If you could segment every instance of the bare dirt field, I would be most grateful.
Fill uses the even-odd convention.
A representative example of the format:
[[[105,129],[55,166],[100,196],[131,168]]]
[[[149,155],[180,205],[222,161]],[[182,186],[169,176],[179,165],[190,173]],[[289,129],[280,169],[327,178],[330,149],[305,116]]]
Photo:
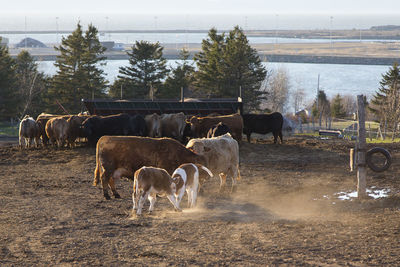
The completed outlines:
[[[101,189],[92,186],[93,172],[95,165],[95,149],[84,147],[58,150],[53,148],[19,151],[17,147],[7,144],[0,147],[1,186],[0,191],[0,266],[60,265],[65,266],[75,265],[136,266],[194,265],[259,266],[271,265],[306,266],[392,266],[400,264],[400,201],[399,168],[400,144],[381,145],[392,153],[393,163],[387,172],[377,174],[369,171],[367,185],[376,189],[390,189],[389,197],[377,199],[355,200],[339,200],[334,193],[356,190],[356,174],[348,171],[348,151],[354,144],[341,140],[323,140],[290,136],[283,145],[273,145],[271,139],[259,141],[255,144],[242,143],[240,150],[242,180],[236,193],[217,193],[218,179],[207,181],[196,209],[186,209],[186,199],[182,201],[183,213],[175,212],[166,198],[159,198],[152,214],[145,212],[141,217],[131,216],[131,202],[132,182],[125,180],[117,181],[117,187],[123,199],[103,200]]]

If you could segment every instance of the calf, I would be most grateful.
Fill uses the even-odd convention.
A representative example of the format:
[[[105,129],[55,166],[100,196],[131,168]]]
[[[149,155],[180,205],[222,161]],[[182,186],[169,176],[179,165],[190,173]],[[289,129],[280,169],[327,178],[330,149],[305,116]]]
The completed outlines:
[[[39,126],[33,118],[28,115],[26,115],[22,120],[20,123],[19,128],[19,145],[21,149],[24,145],[22,144],[25,143],[25,148],[30,148],[33,142],[34,139],[35,143],[36,148],[37,147],[39,146],[40,132]]]
[[[174,206],[177,211],[181,211],[177,203],[175,195],[176,191],[176,185],[166,170],[164,169],[153,167],[142,167],[134,173],[134,181],[132,198],[133,202],[133,212],[137,207],[137,215],[141,215],[144,202],[147,198],[150,203],[149,213],[153,211],[157,196],[158,195],[162,196],[166,196]]]
[[[207,138],[217,137],[225,134],[228,133],[232,134],[230,128],[226,125],[221,122],[219,122],[219,123],[215,125],[211,128],[210,129],[207,134]]]
[[[188,198],[188,205],[190,208],[194,208],[196,204],[197,197],[197,193],[199,189],[200,184],[199,179],[200,181],[200,173],[199,169],[206,171],[210,177],[214,177],[211,171],[205,167],[199,164],[187,163],[181,165],[176,169],[172,175],[172,179],[176,186],[176,191],[175,195],[178,208],[185,191],[186,190]]]

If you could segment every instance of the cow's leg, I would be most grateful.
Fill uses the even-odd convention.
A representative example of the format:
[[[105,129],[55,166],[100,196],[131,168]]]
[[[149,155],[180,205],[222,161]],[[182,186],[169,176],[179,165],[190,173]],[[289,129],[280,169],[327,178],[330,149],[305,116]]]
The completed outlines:
[[[112,192],[114,197],[117,198],[121,198],[121,197],[116,190],[114,179],[112,176],[109,180],[109,186]]]
[[[143,191],[140,193],[140,197],[138,203],[137,211],[137,215],[141,215],[143,206],[146,199],[148,198],[149,192]]]
[[[237,181],[238,177],[238,171],[239,170],[235,169],[230,168],[228,171],[228,175],[231,176],[232,182],[231,193],[235,192],[236,190]]]
[[[24,137],[20,136],[19,137],[19,148],[22,149],[24,145]]]
[[[190,208],[194,208],[196,206],[197,196],[197,190],[199,190],[195,187],[190,188],[187,192],[189,198],[189,195],[191,200],[190,203]]]
[[[40,137],[35,137],[35,146],[37,149],[40,145]]]
[[[188,207],[190,208],[192,204],[192,201],[191,188],[186,188],[188,203]]]
[[[276,144],[278,139],[278,132],[275,132],[274,130],[273,134],[274,140],[274,144]]]
[[[148,198],[150,203],[149,212],[150,213],[154,210],[154,206],[156,201],[156,194],[149,194]]]
[[[136,182],[137,182],[135,178],[133,185],[132,200],[133,204],[132,213],[132,215],[137,206],[137,193],[138,193],[136,189]]]
[[[248,133],[246,134],[248,143],[251,143],[251,133]]]
[[[110,197],[108,193],[108,187],[110,178],[110,174],[106,171],[101,171],[100,177],[103,191],[103,195],[106,200],[110,200]]]
[[[171,195],[167,195],[167,197],[174,206],[176,211],[182,211],[177,204],[175,196],[172,194]]]
[[[281,129],[279,132],[279,136],[281,143],[282,144],[283,144],[282,131]]]
[[[226,183],[226,175],[224,173],[220,173],[219,175],[220,179],[220,187],[219,191],[222,192],[223,188]]]
[[[179,206],[185,191],[185,189],[183,186],[179,191],[177,195],[176,196],[176,203],[179,209]]]

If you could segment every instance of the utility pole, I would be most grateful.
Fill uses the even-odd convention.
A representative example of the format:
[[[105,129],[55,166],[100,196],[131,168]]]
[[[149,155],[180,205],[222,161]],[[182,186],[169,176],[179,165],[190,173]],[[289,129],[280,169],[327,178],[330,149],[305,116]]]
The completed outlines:
[[[27,48],[27,18],[25,15],[25,48]]]
[[[357,105],[358,125],[358,129],[357,152],[357,175],[358,181],[357,188],[358,198],[361,199],[366,197],[366,176],[367,172],[366,167],[366,160],[365,156],[366,152],[366,141],[365,118],[364,95],[357,95]]]
[[[317,110],[319,113],[319,88],[320,78],[320,74],[318,74],[317,90],[316,105]]]
[[[330,39],[331,49],[333,47],[332,38],[332,26],[333,16],[330,16]]]
[[[58,33],[59,29],[58,22],[59,17],[54,18],[56,19],[56,44],[58,44]]]

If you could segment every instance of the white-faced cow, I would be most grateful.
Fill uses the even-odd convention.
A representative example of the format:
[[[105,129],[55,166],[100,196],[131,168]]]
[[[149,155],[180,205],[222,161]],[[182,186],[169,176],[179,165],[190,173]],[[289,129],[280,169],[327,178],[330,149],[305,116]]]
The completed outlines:
[[[240,179],[239,162],[239,148],[238,143],[229,133],[218,137],[210,138],[203,138],[191,139],[186,146],[188,148],[200,155],[202,155],[206,158],[207,162],[205,166],[212,171],[211,172],[215,174],[219,174],[220,178],[220,191],[221,191],[226,181],[227,176],[231,177],[232,181],[232,191],[234,191],[236,186],[236,182]]]

